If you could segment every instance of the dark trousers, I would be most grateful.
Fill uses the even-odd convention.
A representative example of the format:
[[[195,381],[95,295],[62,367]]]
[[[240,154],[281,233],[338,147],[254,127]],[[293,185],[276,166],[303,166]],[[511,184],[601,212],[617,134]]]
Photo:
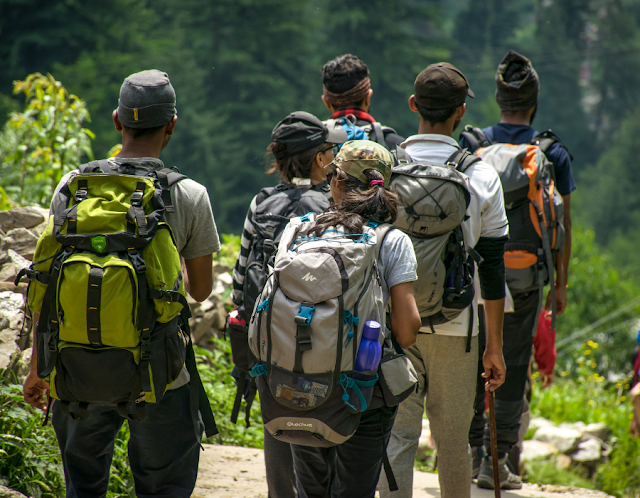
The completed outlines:
[[[276,439],[264,428],[264,452],[266,471],[266,476],[268,487],[268,498],[296,498],[296,484],[292,452],[290,444]]]
[[[198,467],[200,445],[196,437],[189,402],[189,384],[175,390],[168,391],[160,404],[146,404],[146,418],[143,422],[129,421],[130,435],[128,446],[129,461],[134,478],[136,495],[140,498],[152,497],[189,498],[195,486]],[[58,401],[53,403],[52,420],[61,452],[65,476],[67,498],[96,498],[106,496],[115,438],[124,421],[115,407],[99,407],[91,410],[91,415],[86,421],[73,420],[61,411]]]
[[[518,434],[523,407],[523,399],[532,349],[535,323],[539,310],[539,291],[535,291],[513,295],[515,312],[504,314],[503,341],[503,352],[507,369],[504,384],[495,391],[495,408],[498,454],[499,458],[504,457],[518,441]],[[470,427],[469,440],[471,446],[484,446],[491,455],[490,432],[488,418],[485,423],[485,399],[484,380],[480,374],[484,372],[482,357],[486,343],[484,312],[480,306],[479,311],[479,351],[480,357],[474,406],[474,416]]]
[[[343,444],[328,448],[318,448],[295,445],[291,445],[294,458],[298,496],[302,498],[373,498],[380,475],[384,455],[397,408],[392,409],[384,407],[365,411],[362,415],[361,421],[355,434]]]

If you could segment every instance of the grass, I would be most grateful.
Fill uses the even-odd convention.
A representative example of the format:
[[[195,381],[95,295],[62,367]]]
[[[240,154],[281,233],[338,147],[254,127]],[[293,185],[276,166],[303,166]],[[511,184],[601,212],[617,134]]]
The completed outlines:
[[[578,359],[579,368],[576,376],[569,378],[566,372],[561,373],[555,384],[544,390],[537,389],[535,384],[531,409],[533,414],[547,419],[556,424],[582,421],[586,424],[600,422],[605,423],[612,431],[611,442],[613,449],[608,461],[598,465],[596,473],[587,480],[578,467],[567,471],[554,471],[548,463],[535,463],[529,466],[529,481],[551,484],[565,484],[567,480],[576,478],[581,486],[599,489],[617,497],[635,497],[640,485],[640,439],[632,437],[628,430],[633,410],[627,399],[629,379],[611,382],[598,372],[598,367],[586,354],[584,359]],[[597,343],[589,341],[587,347],[597,347]],[[586,353],[590,349],[582,348]]]

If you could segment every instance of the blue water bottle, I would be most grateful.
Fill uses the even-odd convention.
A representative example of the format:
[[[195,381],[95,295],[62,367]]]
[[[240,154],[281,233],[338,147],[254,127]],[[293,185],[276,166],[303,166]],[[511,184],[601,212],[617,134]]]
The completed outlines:
[[[370,320],[365,323],[361,342],[357,352],[356,361],[354,369],[361,372],[377,370],[382,354],[382,349],[379,340],[381,325],[376,321]]]

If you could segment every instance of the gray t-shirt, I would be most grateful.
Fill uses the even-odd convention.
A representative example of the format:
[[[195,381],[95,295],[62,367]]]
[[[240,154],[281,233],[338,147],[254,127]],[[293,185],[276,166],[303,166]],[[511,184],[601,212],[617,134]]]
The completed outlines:
[[[384,303],[388,303],[390,293],[389,289],[396,285],[417,280],[417,262],[413,246],[409,237],[404,233],[397,229],[391,229],[387,234],[380,249],[380,253],[378,261],[378,267],[382,282],[383,294]]]

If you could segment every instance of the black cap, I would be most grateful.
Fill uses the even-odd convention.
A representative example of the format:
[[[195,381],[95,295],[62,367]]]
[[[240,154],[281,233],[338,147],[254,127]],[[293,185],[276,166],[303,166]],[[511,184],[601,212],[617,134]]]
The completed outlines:
[[[118,118],[123,125],[130,128],[139,129],[159,127],[170,122],[176,114],[176,94],[166,73],[156,70],[145,70],[131,75],[124,80],[120,92],[118,111]]]
[[[348,138],[344,130],[337,128],[330,129],[316,117],[309,113],[302,111],[297,111],[290,114],[276,125],[272,132],[271,141],[285,144],[287,149],[287,155],[293,155],[313,148],[323,143],[331,143],[340,144],[346,142]]]
[[[505,56],[499,65],[495,76],[496,84],[496,99],[500,108],[505,111],[526,111],[534,107],[537,103],[539,92],[539,78],[529,59],[514,51],[510,50]]]
[[[467,96],[474,98],[475,96],[469,87],[466,77],[456,67],[449,63],[442,62],[430,65],[421,72],[417,77],[414,84],[414,91],[415,103],[420,106],[427,109],[434,110],[446,109],[462,105],[465,101]]]

